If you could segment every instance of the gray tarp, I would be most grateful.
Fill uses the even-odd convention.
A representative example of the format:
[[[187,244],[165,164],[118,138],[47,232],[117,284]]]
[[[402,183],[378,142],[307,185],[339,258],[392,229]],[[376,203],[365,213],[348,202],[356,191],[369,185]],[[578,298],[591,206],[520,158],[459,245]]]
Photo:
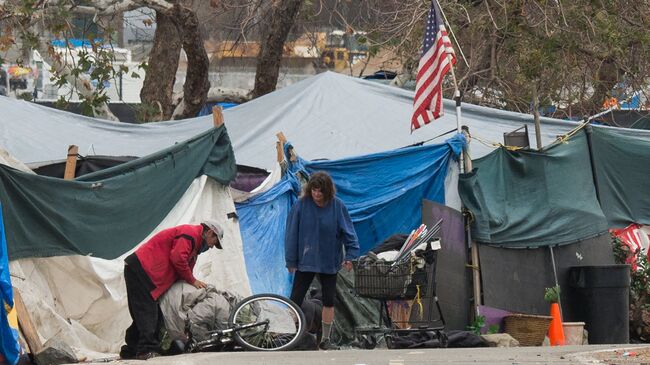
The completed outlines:
[[[325,72],[224,112],[225,121],[233,146],[238,164],[273,169],[276,157],[275,149],[276,133],[282,131],[293,144],[302,157],[311,160],[322,158],[334,159],[384,151],[427,140],[456,127],[456,115],[453,101],[445,100],[445,116],[429,125],[410,133],[410,117],[412,112],[413,92],[329,72]],[[188,139],[212,127],[212,116],[140,125],[119,123],[90,118],[39,106],[32,103],[0,97],[0,146],[25,163],[32,164],[65,159],[68,145],[77,144],[81,155],[142,156],[161,150],[177,142]],[[463,122],[469,126],[473,135],[495,142],[503,142],[503,134],[527,124],[533,132],[532,115],[502,111],[495,109],[463,104]],[[576,123],[542,117],[542,138],[545,145],[574,127]],[[471,156],[476,159],[490,152],[494,149],[473,141]],[[650,137],[650,131],[623,131],[640,135]],[[440,143],[449,136],[443,136],[435,140]],[[534,133],[529,138],[534,145]]]

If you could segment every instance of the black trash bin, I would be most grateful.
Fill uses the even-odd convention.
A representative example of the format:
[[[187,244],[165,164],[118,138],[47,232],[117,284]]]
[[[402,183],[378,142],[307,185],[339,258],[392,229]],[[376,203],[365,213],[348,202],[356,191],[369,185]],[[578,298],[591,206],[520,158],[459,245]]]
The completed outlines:
[[[589,344],[624,344],[629,343],[629,305],[630,265],[622,265],[582,266],[571,267],[569,273],[569,281],[571,289],[570,296],[572,311],[576,317],[571,320],[583,321],[588,332],[588,338]]]

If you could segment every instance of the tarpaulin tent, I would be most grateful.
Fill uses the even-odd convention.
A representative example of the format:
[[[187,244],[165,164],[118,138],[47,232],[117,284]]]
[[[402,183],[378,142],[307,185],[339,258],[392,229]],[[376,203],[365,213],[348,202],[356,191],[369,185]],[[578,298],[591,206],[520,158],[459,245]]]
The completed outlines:
[[[474,214],[473,237],[476,241],[508,247],[531,247],[565,244],[597,236],[612,227],[622,227],[632,223],[650,223],[650,184],[647,177],[650,172],[650,138],[642,134],[631,136],[619,129],[590,127],[580,131],[568,140],[541,151],[512,151],[502,148],[483,158],[474,161],[475,171],[461,176],[459,190],[463,203]],[[590,147],[588,136],[592,139]]]
[[[247,268],[254,292],[274,292],[286,295],[290,293],[290,283],[284,260],[284,232],[288,211],[300,192],[300,186],[294,174],[304,171],[310,173],[317,171],[326,171],[332,176],[337,190],[337,196],[346,204],[358,235],[362,253],[366,252],[392,234],[399,232],[409,232],[421,224],[421,200],[428,199],[445,204],[445,182],[449,165],[459,154],[465,143],[463,135],[456,135],[443,144],[413,147],[331,161],[306,161],[301,159],[291,168],[292,172],[287,175],[272,189],[248,201],[237,204],[246,255]]]
[[[512,247],[534,247],[547,245],[566,244],[597,235],[607,230],[607,223],[596,198],[586,136],[580,133],[567,143],[556,145],[543,152],[531,151],[510,151],[504,148],[473,162],[475,170],[461,177],[459,191],[465,207],[473,213],[473,239],[479,242]]]
[[[456,129],[455,102],[444,99],[445,115],[428,126],[411,133],[409,123],[413,106],[414,92],[330,72],[325,72],[224,111],[224,118],[239,164],[272,170],[275,166],[275,134],[281,130],[291,140],[303,158],[313,160],[324,158],[335,159],[380,152],[419,143]],[[78,145],[81,154],[144,156],[201,133],[212,127],[212,117],[208,116],[176,121],[168,121],[136,125],[90,118],[44,107],[31,103],[0,97],[0,144],[21,161],[30,165],[64,159],[68,146],[72,144]],[[503,142],[503,135],[526,124],[533,131],[533,115],[504,111],[491,108],[463,104],[463,124],[469,125],[471,134],[491,142]],[[575,127],[576,123],[557,119],[541,118],[542,143],[546,144]],[[471,157],[477,158],[493,151],[495,147],[473,142]],[[440,143],[447,139],[448,135],[435,138],[433,142]]]
[[[297,198],[299,188],[297,180],[290,176],[286,176],[269,190],[241,203],[237,203],[236,207],[240,222],[240,226],[248,275],[253,293],[274,293],[289,296],[291,288],[291,281],[284,264],[284,238],[288,214],[291,207]]]
[[[127,309],[123,275],[123,259],[141,243],[161,230],[178,224],[198,223],[207,218],[218,220],[225,230],[224,250],[209,250],[197,260],[195,275],[207,283],[245,296],[251,293],[245,268],[238,222],[231,213],[236,210],[227,185],[235,173],[234,156],[224,127],[219,127],[152,155],[70,181],[28,174],[0,165],[0,198],[4,202],[3,211],[9,249],[10,267],[15,279],[13,284],[19,290],[43,341],[55,336],[73,347],[79,354],[89,358],[106,357],[98,353],[117,352],[123,341],[124,332],[130,321]]]
[[[548,314],[548,305],[540,295],[545,288],[558,284],[562,287],[562,303],[565,320],[579,320],[575,304],[570,301],[569,269],[574,266],[611,265],[614,261],[608,228],[625,226],[631,223],[647,223],[649,218],[650,194],[650,138],[641,130],[634,136],[621,129],[587,126],[562,142],[541,151],[512,151],[502,148],[474,162],[475,170],[460,177],[459,192],[464,203],[473,215],[472,236],[480,244],[479,251],[484,304],[512,311],[533,314]]]
[[[208,131],[197,137],[154,154],[111,168],[83,176],[75,181],[69,181],[24,173],[5,166],[0,166],[0,200],[5,207],[4,216],[8,227],[7,238],[9,255],[12,260],[24,257],[50,256],[70,254],[92,255],[96,257],[112,259],[129,250],[156,227],[185,192],[195,178],[205,174],[221,184],[227,184],[234,178],[235,170],[234,156],[224,127]]]
[[[361,252],[365,253],[396,232],[409,232],[421,224],[421,201],[426,199],[445,204],[445,180],[449,166],[459,155],[466,142],[465,137],[461,134],[457,134],[444,143],[417,147],[411,147],[362,156],[330,161],[311,161],[304,163],[304,169],[310,174],[317,171],[325,171],[331,175],[336,184],[337,195],[346,204],[358,235]]]
[[[599,196],[602,207],[610,228],[616,227],[620,228],[632,223],[650,224],[650,138],[641,134],[634,136],[622,133],[618,130],[594,128],[592,137],[593,158]]]

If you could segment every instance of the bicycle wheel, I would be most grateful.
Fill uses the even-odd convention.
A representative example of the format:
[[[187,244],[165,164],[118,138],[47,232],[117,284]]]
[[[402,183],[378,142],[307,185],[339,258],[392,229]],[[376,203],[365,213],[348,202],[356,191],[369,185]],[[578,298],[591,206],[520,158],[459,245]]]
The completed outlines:
[[[233,334],[234,340],[245,349],[260,351],[273,351],[288,350],[295,346],[302,337],[305,331],[305,318],[301,309],[289,299],[275,294],[258,294],[245,299],[236,306],[230,315],[229,326],[234,329]]]

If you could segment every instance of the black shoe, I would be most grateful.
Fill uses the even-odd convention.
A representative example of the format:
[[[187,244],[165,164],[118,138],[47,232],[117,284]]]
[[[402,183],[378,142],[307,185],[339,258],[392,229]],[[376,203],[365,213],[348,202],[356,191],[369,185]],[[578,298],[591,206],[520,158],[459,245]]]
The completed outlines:
[[[122,345],[119,355],[121,360],[122,359],[126,360],[130,359],[134,359],[136,358],[136,354],[134,350],[133,350],[129,347],[125,345],[123,347]]]
[[[329,338],[327,338],[320,342],[319,347],[320,350],[328,351],[329,350],[339,350],[339,346],[336,345],[331,342]]]
[[[141,353],[136,356],[136,359],[141,360],[147,360],[156,357],[161,356],[158,352],[152,351],[151,352]]]

